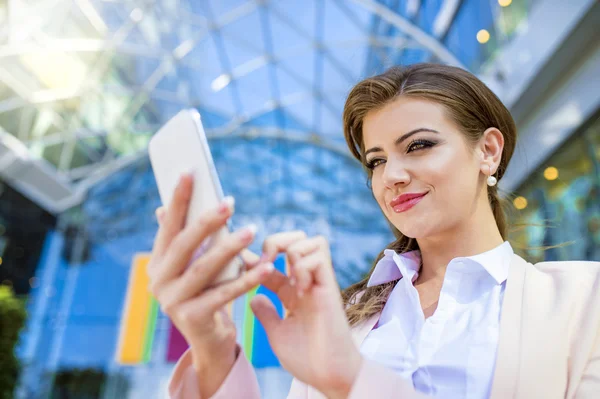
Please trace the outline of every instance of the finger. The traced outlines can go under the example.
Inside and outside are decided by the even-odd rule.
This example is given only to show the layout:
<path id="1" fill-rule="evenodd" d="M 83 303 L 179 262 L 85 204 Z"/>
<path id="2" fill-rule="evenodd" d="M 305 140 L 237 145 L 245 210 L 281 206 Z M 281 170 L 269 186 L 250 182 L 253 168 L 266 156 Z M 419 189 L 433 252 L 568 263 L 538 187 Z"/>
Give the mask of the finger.
<path id="1" fill-rule="evenodd" d="M 195 221 L 187 226 L 171 243 L 165 255 L 162 263 L 166 266 L 157 271 L 154 280 L 158 283 L 175 278 L 183 273 L 195 252 L 205 240 L 224 226 L 231 215 L 233 211 L 233 197 L 225 197 L 218 208 L 204 213 Z"/>
<path id="2" fill-rule="evenodd" d="M 316 238 L 311 238 L 298 241 L 292 244 L 287 248 L 286 253 L 286 262 L 289 267 L 289 271 L 292 283 L 292 285 L 296 283 L 295 279 L 294 266 L 297 262 L 305 256 L 319 249 L 319 242 Z"/>
<path id="3" fill-rule="evenodd" d="M 260 284 L 274 269 L 273 263 L 265 263 L 254 268 L 237 279 L 214 288 L 206 292 L 206 294 L 200 297 L 204 306 L 212 312 L 217 311 L 228 303 L 240 296 L 248 292 Z"/>
<path id="4" fill-rule="evenodd" d="M 223 239 L 217 244 L 213 245 L 206 253 L 199 258 L 179 277 L 173 281 L 173 283 L 167 289 L 174 292 L 179 301 L 184 301 L 194 296 L 208 288 L 223 269 L 228 266 L 241 250 L 251 243 L 256 232 L 254 226 L 250 226 L 234 233 Z"/>
<path id="5" fill-rule="evenodd" d="M 256 295 L 251 301 L 250 305 L 253 312 L 256 317 L 264 328 L 269 338 L 281 321 L 281 319 L 273 303 L 266 296 L 262 295 Z"/>
<path id="6" fill-rule="evenodd" d="M 286 252 L 290 263 L 294 264 L 295 263 L 305 256 L 319 249 L 320 244 L 318 240 L 314 238 L 307 239 L 296 242 L 289 246 Z"/>
<path id="7" fill-rule="evenodd" d="M 158 207 L 155 212 L 156 218 L 159 224 L 161 224 L 163 221 L 164 223 L 164 218 L 166 211 L 165 207 L 163 206 L 159 207 Z"/>
<path id="8" fill-rule="evenodd" d="M 153 251 L 160 256 L 164 253 L 175 236 L 182 230 L 189 204 L 192 192 L 193 179 L 190 173 L 182 175 L 174 193 L 172 200 L 167 209 L 165 218 L 158 232 L 156 237 Z"/>
<path id="9" fill-rule="evenodd" d="M 184 227 L 189 207 L 189 203 L 192 195 L 194 182 L 192 173 L 185 173 L 181 178 L 181 180 L 171 201 L 167 208 L 167 213 L 168 217 L 165 221 L 167 225 L 171 227 L 175 231 L 181 231 Z"/>
<path id="10" fill-rule="evenodd" d="M 258 264 L 260 260 L 260 256 L 259 256 L 253 252 L 247 249 L 245 249 L 241 251 L 240 256 L 247 267 L 248 268 L 250 268 L 257 265 Z"/>
<path id="11" fill-rule="evenodd" d="M 171 317 L 189 324 L 193 320 L 197 322 L 213 317 L 215 313 L 222 313 L 226 305 L 238 297 L 253 289 L 261 283 L 261 279 L 273 269 L 273 264 L 262 264 L 245 274 L 238 279 L 229 282 L 208 291 L 202 295 L 197 296 L 187 301 L 182 302 L 174 298 L 166 297 L 160 302 L 162 311 Z M 196 328 L 202 328 L 204 323 L 202 323 Z"/>
<path id="12" fill-rule="evenodd" d="M 298 241 L 306 239 L 306 234 L 302 231 L 293 231 L 291 232 L 287 232 L 275 234 L 271 236 L 266 239 L 263 245 L 263 251 L 262 260 L 267 260 L 273 262 L 278 253 L 285 252 L 289 246 Z"/>
<path id="13" fill-rule="evenodd" d="M 297 289 L 300 294 L 300 296 L 311 288 L 316 281 L 316 274 L 319 269 L 325 267 L 323 254 L 318 251 L 304 257 L 294 265 L 293 272 L 295 277 Z"/>
<path id="14" fill-rule="evenodd" d="M 164 234 L 163 230 L 164 230 L 163 224 L 164 218 L 164 207 L 158 207 L 155 212 L 157 218 L 158 224 L 158 229 L 153 244 L 151 261 L 148 265 L 148 273 L 151 274 L 156 268 L 160 263 L 160 259 L 163 254 L 158 255 L 158 242 L 163 239 L 161 238 Z"/>
<path id="15" fill-rule="evenodd" d="M 294 309 L 297 303 L 298 298 L 296 289 L 291 283 L 289 277 L 275 269 L 272 273 L 265 277 L 261 284 L 276 294 L 286 309 Z"/>
<path id="16" fill-rule="evenodd" d="M 322 236 L 318 236 L 310 239 L 318 244 L 318 250 L 300 259 L 294 266 L 292 270 L 296 278 L 300 296 L 309 289 L 313 284 L 317 284 L 329 287 L 338 290 L 335 274 L 332 266 L 328 240 Z"/>

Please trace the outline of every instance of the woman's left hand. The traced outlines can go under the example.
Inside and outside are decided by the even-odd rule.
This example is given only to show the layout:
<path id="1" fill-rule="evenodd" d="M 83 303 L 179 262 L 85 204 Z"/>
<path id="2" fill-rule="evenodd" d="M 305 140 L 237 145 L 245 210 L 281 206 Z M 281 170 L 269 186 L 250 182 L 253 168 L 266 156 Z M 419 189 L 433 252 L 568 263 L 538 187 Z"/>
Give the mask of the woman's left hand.
<path id="1" fill-rule="evenodd" d="M 329 245 L 325 237 L 316 237 L 308 238 L 303 231 L 276 234 L 266 239 L 263 248 L 263 260 L 273 261 L 278 253 L 285 253 L 290 269 L 290 277 L 276 271 L 263 284 L 278 295 L 288 312 L 284 319 L 280 318 L 274 306 L 268 298 L 260 295 L 253 299 L 251 305 L 254 313 L 264 327 L 269 339 L 271 346 L 284 368 L 301 381 L 314 387 L 330 398 L 343 398 L 347 397 L 360 368 L 362 357 L 353 341 L 350 328 L 346 318 L 340 293 L 332 265 Z"/>

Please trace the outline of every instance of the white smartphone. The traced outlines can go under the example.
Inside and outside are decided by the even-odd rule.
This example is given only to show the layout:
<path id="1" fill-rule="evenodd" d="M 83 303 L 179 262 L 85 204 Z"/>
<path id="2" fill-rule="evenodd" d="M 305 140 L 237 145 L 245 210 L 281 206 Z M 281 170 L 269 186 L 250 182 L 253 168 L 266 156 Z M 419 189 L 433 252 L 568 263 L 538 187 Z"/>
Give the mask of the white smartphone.
<path id="1" fill-rule="evenodd" d="M 181 175 L 186 172 L 193 172 L 194 179 L 193 190 L 189 206 L 186 223 L 194 222 L 204 211 L 216 208 L 223 198 L 223 192 L 201 121 L 200 115 L 196 110 L 188 109 L 180 112 L 170 120 L 151 138 L 148 148 L 149 156 L 162 204 L 167 208 L 172 199 Z M 239 277 L 243 269 L 243 262 L 237 257 L 229 263 L 215 280 L 213 286 Z M 226 237 L 229 230 L 228 226 L 224 226 L 206 240 L 196 251 L 190 263 L 207 250 L 218 241 Z"/>

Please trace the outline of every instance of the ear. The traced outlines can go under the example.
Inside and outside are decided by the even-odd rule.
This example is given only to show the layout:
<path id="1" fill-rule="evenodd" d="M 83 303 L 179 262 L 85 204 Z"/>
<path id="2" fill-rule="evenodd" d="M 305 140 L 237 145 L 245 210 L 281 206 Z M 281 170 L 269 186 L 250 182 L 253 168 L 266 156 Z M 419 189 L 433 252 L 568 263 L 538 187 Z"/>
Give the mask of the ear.
<path id="1" fill-rule="evenodd" d="M 478 152 L 481 158 L 481 172 L 487 175 L 494 175 L 497 171 L 500 163 L 504 145 L 504 138 L 502 133 L 496 128 L 492 127 L 487 129 L 483 134 L 478 145 Z"/>

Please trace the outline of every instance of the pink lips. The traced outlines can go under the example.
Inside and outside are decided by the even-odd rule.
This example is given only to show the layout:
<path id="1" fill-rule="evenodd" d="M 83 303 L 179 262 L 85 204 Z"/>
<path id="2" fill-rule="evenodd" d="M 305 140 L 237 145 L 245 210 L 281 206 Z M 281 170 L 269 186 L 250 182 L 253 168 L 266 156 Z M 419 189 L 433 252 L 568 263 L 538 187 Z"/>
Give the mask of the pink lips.
<path id="1" fill-rule="evenodd" d="M 397 213 L 405 212 L 410 209 L 418 203 L 427 193 L 427 192 L 423 193 L 411 193 L 403 194 L 393 199 L 390 203 L 390 207 Z"/>

